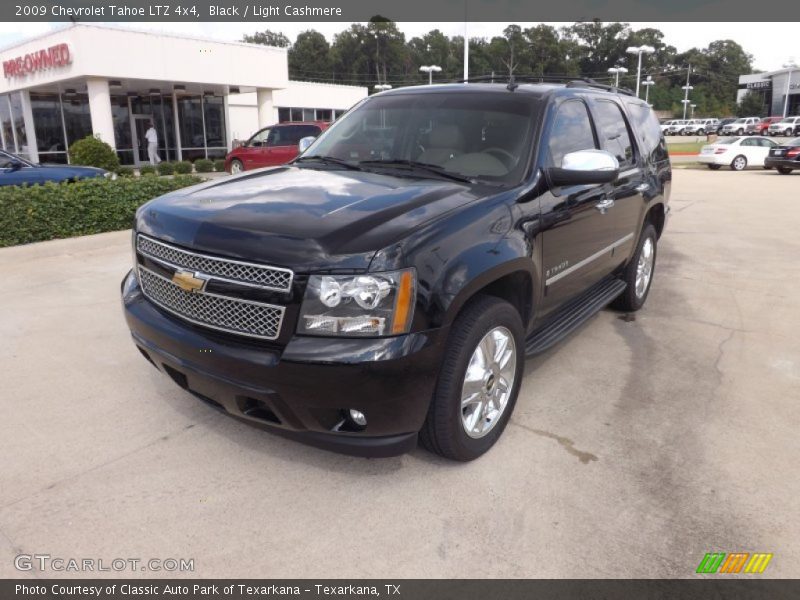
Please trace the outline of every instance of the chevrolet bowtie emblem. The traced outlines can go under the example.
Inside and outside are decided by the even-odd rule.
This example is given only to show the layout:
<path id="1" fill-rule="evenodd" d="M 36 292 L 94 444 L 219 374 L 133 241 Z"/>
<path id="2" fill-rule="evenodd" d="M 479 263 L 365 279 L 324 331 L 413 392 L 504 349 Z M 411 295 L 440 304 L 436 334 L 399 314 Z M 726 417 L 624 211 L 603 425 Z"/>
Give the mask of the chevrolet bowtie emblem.
<path id="1" fill-rule="evenodd" d="M 177 270 L 172 277 L 172 282 L 179 286 L 182 289 L 188 292 L 195 292 L 202 291 L 207 281 L 196 273 L 191 271 L 183 270 Z"/>

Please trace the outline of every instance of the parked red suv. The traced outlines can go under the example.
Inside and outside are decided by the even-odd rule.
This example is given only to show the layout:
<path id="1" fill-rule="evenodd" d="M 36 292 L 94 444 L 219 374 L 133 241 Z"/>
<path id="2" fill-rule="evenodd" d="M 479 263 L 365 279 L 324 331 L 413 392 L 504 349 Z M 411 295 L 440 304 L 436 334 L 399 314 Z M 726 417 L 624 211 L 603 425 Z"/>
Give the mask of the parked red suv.
<path id="1" fill-rule="evenodd" d="M 257 168 L 284 164 L 295 158 L 298 154 L 298 143 L 303 137 L 316 136 L 329 127 L 329 122 L 304 122 L 282 123 L 261 129 L 242 145 L 234 149 L 225 158 L 225 170 L 230 173 L 236 173 Z"/>
<path id="2" fill-rule="evenodd" d="M 760 122 L 756 126 L 755 134 L 760 135 L 767 136 L 768 132 L 769 126 L 774 123 L 780 122 L 784 118 L 781 116 L 775 116 L 771 117 L 766 117 L 762 118 Z"/>

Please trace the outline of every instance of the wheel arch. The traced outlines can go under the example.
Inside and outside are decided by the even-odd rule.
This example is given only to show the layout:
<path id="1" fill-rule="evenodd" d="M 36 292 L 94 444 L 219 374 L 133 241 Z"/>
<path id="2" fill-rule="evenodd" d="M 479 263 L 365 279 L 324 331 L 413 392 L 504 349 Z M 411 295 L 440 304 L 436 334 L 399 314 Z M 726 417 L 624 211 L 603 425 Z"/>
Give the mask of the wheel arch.
<path id="1" fill-rule="evenodd" d="M 534 277 L 532 261 L 527 257 L 519 257 L 496 264 L 490 269 L 482 271 L 463 283 L 455 294 L 450 295 L 450 300 L 445 302 L 443 324 L 451 324 L 471 299 L 482 295 L 487 295 L 507 301 L 517 309 L 524 325 L 527 326 L 533 314 L 534 302 Z"/>

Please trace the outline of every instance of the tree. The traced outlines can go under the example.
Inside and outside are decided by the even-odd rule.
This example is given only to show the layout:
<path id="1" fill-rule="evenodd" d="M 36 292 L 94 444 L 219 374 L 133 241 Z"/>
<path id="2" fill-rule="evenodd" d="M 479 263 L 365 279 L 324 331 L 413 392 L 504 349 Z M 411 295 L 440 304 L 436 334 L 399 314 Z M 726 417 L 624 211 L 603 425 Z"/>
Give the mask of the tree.
<path id="1" fill-rule="evenodd" d="M 248 43 L 258 44 L 283 48 L 288 48 L 291 44 L 289 38 L 282 33 L 278 32 L 273 32 L 269 30 L 265 30 L 265 31 L 252 34 L 247 34 L 243 36 L 242 41 Z"/>
<path id="2" fill-rule="evenodd" d="M 288 53 L 288 61 L 290 77 L 301 79 L 318 77 L 335 79 L 335 74 L 331 68 L 330 45 L 322 33 L 314 30 L 308 30 L 300 33 Z"/>
<path id="3" fill-rule="evenodd" d="M 742 117 L 753 116 L 766 116 L 767 112 L 763 96 L 760 94 L 751 92 L 747 92 L 736 106 L 736 116 Z"/>

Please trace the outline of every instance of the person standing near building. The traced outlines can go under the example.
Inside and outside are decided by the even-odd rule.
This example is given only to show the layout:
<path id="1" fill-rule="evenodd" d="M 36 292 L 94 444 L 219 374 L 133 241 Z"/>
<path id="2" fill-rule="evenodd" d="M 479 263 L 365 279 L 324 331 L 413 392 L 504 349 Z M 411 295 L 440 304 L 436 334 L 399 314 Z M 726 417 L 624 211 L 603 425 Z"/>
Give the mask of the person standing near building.
<path id="1" fill-rule="evenodd" d="M 154 122 L 150 120 L 150 125 L 145 134 L 145 137 L 147 141 L 148 156 L 151 165 L 156 165 L 162 161 L 158 155 L 158 135 L 154 126 Z"/>

